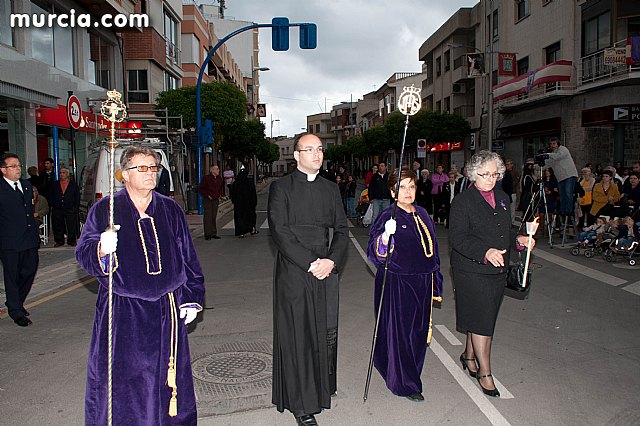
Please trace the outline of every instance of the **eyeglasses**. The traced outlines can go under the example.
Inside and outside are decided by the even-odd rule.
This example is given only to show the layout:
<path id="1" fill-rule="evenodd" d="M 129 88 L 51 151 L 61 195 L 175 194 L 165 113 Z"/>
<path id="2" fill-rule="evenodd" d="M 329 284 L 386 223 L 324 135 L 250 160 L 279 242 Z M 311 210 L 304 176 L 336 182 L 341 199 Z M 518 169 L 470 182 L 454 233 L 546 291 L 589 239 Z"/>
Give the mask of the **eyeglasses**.
<path id="1" fill-rule="evenodd" d="M 307 152 L 305 153 L 312 155 L 310 154 L 316 153 L 320 154 L 324 152 L 324 148 L 321 146 L 317 146 L 319 147 L 309 147 L 302 149 L 297 150 L 297 151 L 302 152 Z"/>
<path id="2" fill-rule="evenodd" d="M 495 179 L 499 178 L 500 174 L 501 173 L 487 173 L 489 172 L 481 174 L 479 173 L 478 173 L 475 175 L 482 177 L 482 178 L 487 180 L 491 178 L 494 179 Z"/>
<path id="3" fill-rule="evenodd" d="M 1 166 L 1 168 L 13 168 L 18 169 L 22 167 L 22 165 L 21 164 L 17 164 L 15 165 L 11 165 Z"/>
<path id="4" fill-rule="evenodd" d="M 130 167 L 125 170 L 128 170 L 137 169 L 138 172 L 144 173 L 148 171 L 154 172 L 154 173 L 159 171 L 162 170 L 163 165 L 157 164 L 155 165 L 141 165 Z"/>

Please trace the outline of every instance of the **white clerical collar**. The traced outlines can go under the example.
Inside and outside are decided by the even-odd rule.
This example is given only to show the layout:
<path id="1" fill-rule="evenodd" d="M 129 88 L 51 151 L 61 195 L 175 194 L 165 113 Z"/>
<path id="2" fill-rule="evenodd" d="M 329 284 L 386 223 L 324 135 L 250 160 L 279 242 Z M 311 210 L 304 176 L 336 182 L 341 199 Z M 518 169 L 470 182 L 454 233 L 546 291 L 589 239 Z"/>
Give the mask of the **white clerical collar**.
<path id="1" fill-rule="evenodd" d="M 306 175 L 307 179 L 307 181 L 311 182 L 315 180 L 319 173 L 318 170 L 316 173 L 312 174 L 307 173 L 298 168 L 298 170 L 302 173 Z"/>

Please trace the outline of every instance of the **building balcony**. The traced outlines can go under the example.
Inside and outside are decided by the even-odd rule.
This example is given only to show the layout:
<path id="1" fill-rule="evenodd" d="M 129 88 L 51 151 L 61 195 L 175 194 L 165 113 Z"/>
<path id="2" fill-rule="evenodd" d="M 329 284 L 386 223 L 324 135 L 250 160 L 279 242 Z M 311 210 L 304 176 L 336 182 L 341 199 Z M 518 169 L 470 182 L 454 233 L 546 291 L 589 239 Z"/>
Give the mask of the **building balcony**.
<path id="1" fill-rule="evenodd" d="M 636 82 L 640 82 L 640 64 L 631 65 L 623 64 L 610 65 L 605 63 L 605 50 L 583 57 L 579 62 L 577 71 L 578 91 L 582 91 L 634 79 Z M 626 40 L 622 40 L 614 44 L 613 48 L 626 48 Z"/>
<path id="2" fill-rule="evenodd" d="M 166 49 L 165 47 L 167 64 L 176 66 L 177 67 L 181 67 L 181 52 L 179 48 L 173 43 L 165 38 Z"/>
<path id="3" fill-rule="evenodd" d="M 556 82 L 540 85 L 530 89 L 528 93 L 521 93 L 515 96 L 494 102 L 494 107 L 506 112 L 507 111 L 512 108 L 516 109 L 523 106 L 530 106 L 534 104 L 550 101 L 562 97 L 573 96 L 576 92 L 576 86 L 569 82 Z"/>
<path id="4" fill-rule="evenodd" d="M 474 117 L 475 115 L 475 105 L 460 105 L 462 106 L 455 107 L 453 111 L 455 115 L 459 115 L 465 118 Z"/>

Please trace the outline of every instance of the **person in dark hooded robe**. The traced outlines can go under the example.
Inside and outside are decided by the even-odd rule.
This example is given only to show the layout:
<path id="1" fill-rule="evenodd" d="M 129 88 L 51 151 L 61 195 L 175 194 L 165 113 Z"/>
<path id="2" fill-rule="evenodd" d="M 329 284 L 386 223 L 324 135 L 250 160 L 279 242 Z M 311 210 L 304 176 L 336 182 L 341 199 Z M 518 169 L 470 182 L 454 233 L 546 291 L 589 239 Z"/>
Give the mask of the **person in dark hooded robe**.
<path id="1" fill-rule="evenodd" d="M 248 171 L 243 167 L 239 173 L 237 178 L 233 184 L 233 189 L 231 192 L 231 198 L 234 205 L 234 213 L 235 235 L 243 239 L 248 234 L 257 234 L 256 223 L 256 213 L 257 197 L 255 185 L 252 180 L 248 176 Z"/>

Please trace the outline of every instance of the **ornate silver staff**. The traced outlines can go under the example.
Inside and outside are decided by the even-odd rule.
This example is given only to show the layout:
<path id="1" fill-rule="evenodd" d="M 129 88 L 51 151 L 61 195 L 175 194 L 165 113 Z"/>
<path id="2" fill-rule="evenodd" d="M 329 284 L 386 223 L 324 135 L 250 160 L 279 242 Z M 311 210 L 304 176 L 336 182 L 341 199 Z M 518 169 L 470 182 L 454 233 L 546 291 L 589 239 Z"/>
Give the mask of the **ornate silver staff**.
<path id="1" fill-rule="evenodd" d="M 404 152 L 407 130 L 409 122 L 409 117 L 414 115 L 421 109 L 421 99 L 420 95 L 421 89 L 412 85 L 409 87 L 404 87 L 403 91 L 398 100 L 398 109 L 406 116 L 398 168 L 398 179 L 395 191 L 396 197 L 393 206 L 391 219 L 395 219 L 396 215 L 397 203 L 401 179 L 402 163 Z M 389 262 L 391 252 L 390 247 L 392 243 L 392 237 L 390 237 L 388 243 L 389 247 L 387 251 L 388 254 L 385 260 L 384 272 L 379 303 L 377 310 L 376 320 L 374 329 L 368 368 L 366 381 L 363 398 L 363 404 L 367 400 L 372 371 L 374 354 L 379 326 L 380 317 L 383 301 Z"/>
<path id="2" fill-rule="evenodd" d="M 115 150 L 118 145 L 115 136 L 115 123 L 121 123 L 127 116 L 126 107 L 121 100 L 121 93 L 115 90 L 107 91 L 107 100 L 101 103 L 101 115 L 111 123 L 110 130 L 110 138 L 108 143 L 109 149 L 110 178 L 109 199 L 109 225 L 106 231 L 118 231 L 114 223 L 114 203 L 115 181 Z M 114 252 L 109 253 L 108 282 L 108 414 L 108 426 L 112 426 L 112 365 L 113 361 L 112 336 L 113 310 L 113 262 Z"/>

